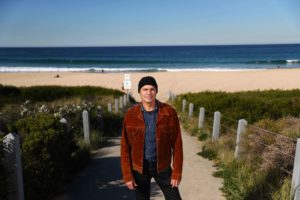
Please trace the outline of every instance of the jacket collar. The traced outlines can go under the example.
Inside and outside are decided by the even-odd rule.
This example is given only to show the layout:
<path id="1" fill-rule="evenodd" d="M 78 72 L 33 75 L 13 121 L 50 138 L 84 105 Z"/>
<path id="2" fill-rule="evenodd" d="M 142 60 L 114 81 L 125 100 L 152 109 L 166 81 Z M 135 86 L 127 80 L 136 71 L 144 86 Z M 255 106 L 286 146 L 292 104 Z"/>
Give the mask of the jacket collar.
<path id="1" fill-rule="evenodd" d="M 158 102 L 159 101 L 155 100 L 155 106 L 153 111 L 151 112 L 155 111 L 153 112 L 158 112 L 159 108 L 158 106 Z M 142 113 L 143 112 L 147 111 L 145 110 L 142 103 L 140 103 Z"/>
<path id="2" fill-rule="evenodd" d="M 158 112 L 157 120 L 156 124 L 160 123 L 158 122 L 164 117 L 162 116 L 169 115 L 169 113 L 167 109 L 166 110 L 166 105 L 163 103 L 157 100 Z M 142 110 L 142 103 L 139 103 L 135 108 L 132 114 L 134 118 L 135 117 L 138 118 L 140 121 L 144 123 L 144 120 Z"/>

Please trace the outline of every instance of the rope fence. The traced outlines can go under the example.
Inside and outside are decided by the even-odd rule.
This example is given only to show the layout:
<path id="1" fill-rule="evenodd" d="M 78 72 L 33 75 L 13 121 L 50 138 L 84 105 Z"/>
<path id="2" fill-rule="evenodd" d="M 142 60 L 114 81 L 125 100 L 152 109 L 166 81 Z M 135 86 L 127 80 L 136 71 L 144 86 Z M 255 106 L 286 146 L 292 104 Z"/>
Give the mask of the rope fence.
<path id="1" fill-rule="evenodd" d="M 262 128 L 258 127 L 254 125 L 250 125 L 248 126 L 256 129 L 257 129 L 261 131 L 275 135 L 289 140 L 295 142 L 297 142 L 297 140 L 283 135 L 281 134 L 276 133 Z"/>
<path id="2" fill-rule="evenodd" d="M 220 128 L 226 129 L 226 130 L 236 134 L 236 143 L 234 155 L 235 159 L 237 160 L 241 159 L 242 153 L 242 141 L 246 139 L 242 136 L 245 134 L 247 127 L 249 127 L 253 130 L 261 131 L 259 133 L 271 134 L 275 136 L 286 140 L 290 142 L 294 145 L 296 144 L 296 151 L 294 155 L 288 154 L 277 148 L 272 148 L 272 152 L 273 151 L 283 156 L 289 157 L 294 160 L 293 173 L 288 170 L 283 168 L 284 167 L 279 167 L 279 169 L 292 176 L 292 188 L 291 193 L 294 194 L 294 199 L 300 200 L 300 138 L 296 139 L 287 136 L 253 125 L 248 125 L 248 123 L 245 119 L 241 119 L 237 120 L 232 118 L 228 116 L 221 115 L 219 111 L 214 112 L 204 109 L 206 108 L 201 107 L 199 111 L 199 119 L 198 128 L 203 130 L 204 126 L 212 129 L 212 142 L 218 141 L 220 133 Z M 188 116 L 190 119 L 193 115 L 194 104 L 190 102 L 188 112 Z M 237 125 L 237 129 L 235 130 L 227 125 L 221 124 L 221 120 L 225 121 L 226 120 L 232 123 L 232 125 Z M 185 112 L 186 108 L 184 107 L 187 105 L 187 101 L 184 98 L 182 105 L 182 112 Z M 266 144 L 260 141 L 256 141 L 257 143 L 266 147 L 271 148 L 271 145 Z M 267 162 L 272 163 L 272 162 L 263 157 L 262 158 Z M 257 138 L 262 138 L 258 135 L 256 135 Z M 205 116 L 208 112 L 209 116 Z"/>
<path id="3" fill-rule="evenodd" d="M 296 158 L 292 155 L 287 154 L 279 150 L 275 149 L 273 149 L 273 150 L 282 155 L 287 156 L 294 159 Z M 256 141 L 258 143 L 266 147 L 271 147 L 271 146 L 266 144 L 262 142 Z"/>
<path id="4" fill-rule="evenodd" d="M 278 168 L 283 171 L 289 175 L 292 176 L 294 175 L 289 171 L 285 169 L 282 167 Z M 267 159 L 263 157 L 263 160 L 267 162 L 272 165 L 273 163 Z"/>

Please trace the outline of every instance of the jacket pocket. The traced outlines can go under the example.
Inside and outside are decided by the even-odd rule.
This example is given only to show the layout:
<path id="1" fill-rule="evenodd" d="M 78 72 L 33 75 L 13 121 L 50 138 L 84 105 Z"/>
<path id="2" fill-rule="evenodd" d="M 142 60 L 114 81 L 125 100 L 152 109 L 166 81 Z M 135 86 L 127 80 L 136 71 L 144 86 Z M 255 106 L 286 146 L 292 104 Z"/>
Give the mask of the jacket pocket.
<path id="1" fill-rule="evenodd" d="M 141 142 L 143 135 L 143 128 L 141 127 L 135 127 L 131 126 L 133 127 L 127 127 L 127 134 L 128 134 L 130 139 L 133 145 L 134 144 Z"/>

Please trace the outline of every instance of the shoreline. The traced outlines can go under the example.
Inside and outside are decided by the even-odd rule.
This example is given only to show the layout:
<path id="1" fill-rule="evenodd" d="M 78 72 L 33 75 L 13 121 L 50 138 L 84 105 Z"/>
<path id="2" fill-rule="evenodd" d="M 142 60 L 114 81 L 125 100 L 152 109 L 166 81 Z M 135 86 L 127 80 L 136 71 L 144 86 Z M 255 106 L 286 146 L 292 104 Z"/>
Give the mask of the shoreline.
<path id="1" fill-rule="evenodd" d="M 21 70 L 4 70 L 0 68 L 0 74 L 3 73 L 55 73 L 53 72 L 60 73 L 142 73 L 163 72 L 227 72 L 258 71 L 272 70 L 283 69 L 300 69 L 300 67 L 298 68 L 286 68 L 281 67 L 281 68 L 276 67 L 272 68 L 214 68 L 216 67 L 210 68 L 181 68 L 151 69 L 130 69 L 132 70 L 122 69 L 122 67 L 119 71 L 117 68 L 113 69 L 112 68 L 106 69 L 86 69 L 78 68 L 80 69 L 70 68 L 55 68 L 48 70 L 50 69 L 44 68 L 43 70 L 39 70 L 35 69 L 35 70 L 27 69 L 23 67 L 22 68 Z"/>
<path id="2" fill-rule="evenodd" d="M 242 71 L 206 71 L 170 72 L 130 72 L 131 76 L 132 96 L 139 102 L 139 95 L 137 89 L 138 81 L 144 76 L 151 75 L 158 81 L 158 91 L 157 98 L 162 101 L 166 101 L 168 99 L 170 91 L 176 94 L 181 94 L 190 92 L 213 91 L 222 91 L 231 92 L 255 90 L 282 89 L 300 89 L 300 83 L 298 80 L 300 76 L 300 69 L 272 69 L 268 70 Z M 83 85 L 98 86 L 121 90 L 121 92 L 124 79 L 124 74 L 128 74 L 128 72 L 106 72 L 102 73 L 90 72 L 15 72 L 7 73 L 0 72 L 0 84 L 6 85 L 21 86 L 49 85 L 72 86 L 85 86 Z M 59 74 L 58 78 L 55 77 Z"/>
<path id="3" fill-rule="evenodd" d="M 294 66 L 295 67 L 279 65 L 260 67 L 246 67 L 248 66 L 240 67 L 199 67 L 201 68 L 195 67 L 186 67 L 182 68 L 178 67 L 160 68 L 128 68 L 113 68 L 115 67 L 110 68 L 92 67 L 88 68 L 84 68 L 78 67 L 80 68 L 70 67 L 8 67 L 0 66 L 0 73 L 41 73 L 39 72 L 50 73 L 55 72 L 59 73 L 68 72 L 91 73 L 140 73 L 163 72 L 224 72 L 247 71 L 263 71 L 267 70 L 286 69 L 286 70 L 293 69 L 300 69 L 300 65 Z"/>

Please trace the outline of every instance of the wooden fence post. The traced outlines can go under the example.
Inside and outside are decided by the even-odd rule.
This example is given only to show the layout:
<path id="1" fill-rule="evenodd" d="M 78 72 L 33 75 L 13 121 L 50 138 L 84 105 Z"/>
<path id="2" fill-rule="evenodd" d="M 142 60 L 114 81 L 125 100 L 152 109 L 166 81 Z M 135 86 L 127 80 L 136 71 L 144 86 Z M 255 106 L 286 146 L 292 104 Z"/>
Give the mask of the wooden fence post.
<path id="1" fill-rule="evenodd" d="M 200 109 L 199 115 L 198 128 L 204 128 L 204 122 L 205 114 L 205 110 L 202 106 Z"/>
<path id="2" fill-rule="evenodd" d="M 102 131 L 104 127 L 103 118 L 103 111 L 101 106 L 98 106 L 97 109 L 97 118 L 99 121 L 99 126 L 101 131 Z"/>
<path id="3" fill-rule="evenodd" d="M 9 133 L 9 134 L 5 136 L 3 141 L 4 153 L 4 162 L 6 166 L 6 167 L 11 174 L 9 179 L 10 183 L 10 190 L 13 191 L 9 194 L 8 199 L 11 199 L 24 200 L 24 190 L 23 181 L 22 166 L 20 148 L 20 139 L 18 135 L 14 133 Z"/>
<path id="4" fill-rule="evenodd" d="M 82 113 L 83 119 L 83 124 L 84 138 L 85 144 L 89 146 L 90 144 L 90 135 L 89 122 L 88 111 L 84 110 Z"/>
<path id="5" fill-rule="evenodd" d="M 127 106 L 127 102 L 126 97 L 127 99 L 126 94 L 124 94 L 123 97 L 123 103 L 125 108 Z"/>
<path id="6" fill-rule="evenodd" d="M 173 92 L 169 91 L 169 95 L 168 100 L 172 100 L 172 93 Z"/>
<path id="7" fill-rule="evenodd" d="M 172 102 L 175 100 L 176 96 L 173 92 L 172 94 L 171 99 Z"/>
<path id="8" fill-rule="evenodd" d="M 245 119 L 241 119 L 238 121 L 237 136 L 236 142 L 235 155 L 234 153 L 235 159 L 239 160 L 241 155 L 242 150 L 241 148 L 241 144 L 242 136 L 245 132 L 246 131 L 247 121 Z"/>
<path id="9" fill-rule="evenodd" d="M 186 99 L 183 99 L 182 104 L 182 112 L 185 112 L 186 103 Z"/>
<path id="10" fill-rule="evenodd" d="M 108 112 L 111 113 L 112 111 L 112 104 L 110 103 L 108 103 Z"/>
<path id="11" fill-rule="evenodd" d="M 126 98 L 127 102 L 129 102 L 130 97 L 130 93 L 128 92 L 127 91 Z"/>
<path id="12" fill-rule="evenodd" d="M 194 107 L 193 103 L 190 103 L 189 106 L 189 110 L 188 117 L 191 118 L 193 114 L 193 107 Z"/>
<path id="13" fill-rule="evenodd" d="M 173 102 L 176 96 L 172 91 L 169 91 L 169 100 L 171 100 Z"/>
<path id="14" fill-rule="evenodd" d="M 219 136 L 220 129 L 220 125 L 221 115 L 219 111 L 215 111 L 217 112 L 214 112 L 213 130 L 212 141 L 214 142 L 218 140 Z"/>
<path id="15" fill-rule="evenodd" d="M 292 196 L 294 200 L 299 200 L 300 198 L 300 138 L 297 139 L 296 150 L 294 163 L 293 172 L 291 188 L 291 198 Z"/>
<path id="16" fill-rule="evenodd" d="M 119 101 L 119 107 L 122 111 L 123 107 L 123 98 L 124 97 L 120 96 Z"/>
<path id="17" fill-rule="evenodd" d="M 118 113 L 118 99 L 115 99 L 115 113 Z"/>

